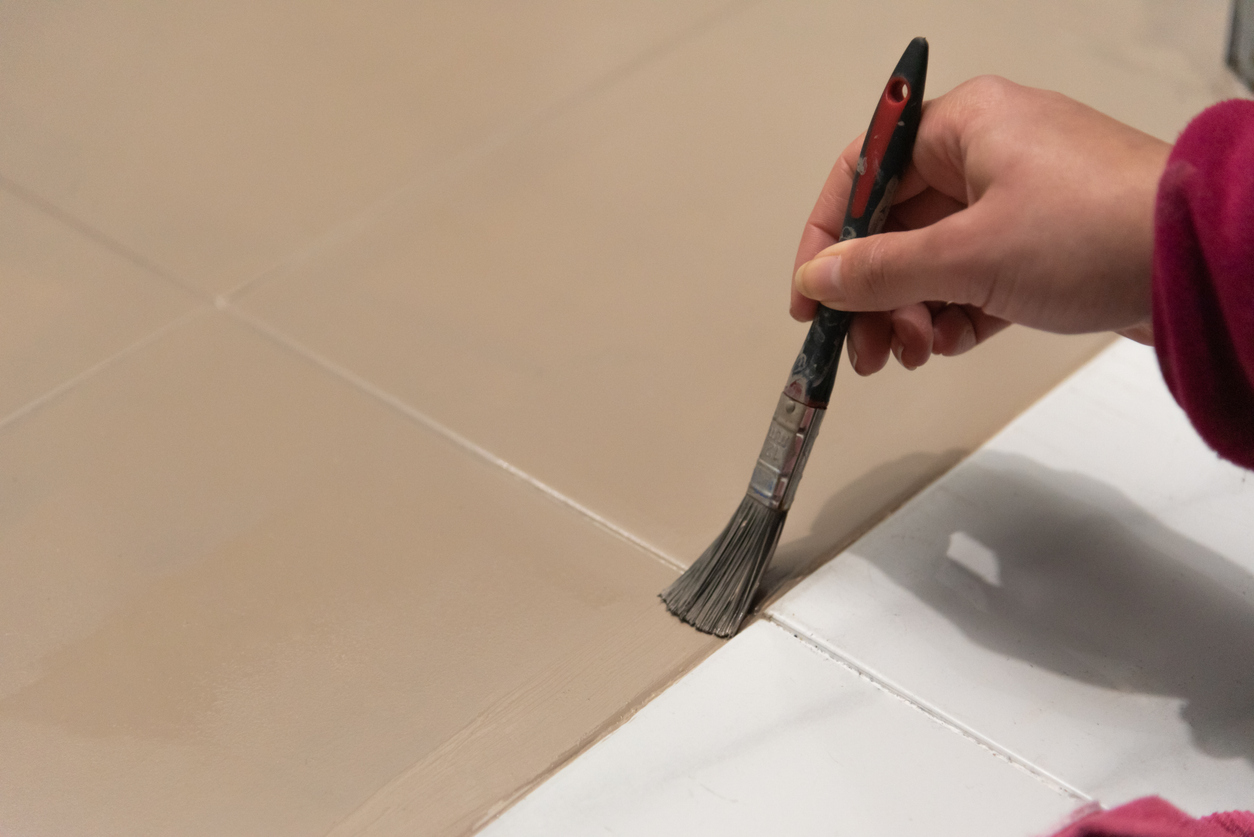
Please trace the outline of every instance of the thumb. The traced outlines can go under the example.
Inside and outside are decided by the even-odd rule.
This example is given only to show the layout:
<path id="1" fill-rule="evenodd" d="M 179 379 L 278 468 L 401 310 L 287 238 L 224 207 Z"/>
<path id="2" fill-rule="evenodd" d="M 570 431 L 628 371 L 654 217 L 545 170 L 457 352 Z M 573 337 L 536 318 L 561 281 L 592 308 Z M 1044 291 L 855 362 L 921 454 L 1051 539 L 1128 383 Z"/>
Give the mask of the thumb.
<path id="1" fill-rule="evenodd" d="M 836 309 L 852 311 L 885 311 L 931 300 L 980 305 L 987 299 L 990 275 L 980 254 L 985 248 L 980 247 L 967 222 L 971 210 L 964 210 L 920 229 L 885 233 L 838 243 L 828 247 L 798 269 L 794 277 L 794 289 L 802 295 Z"/>

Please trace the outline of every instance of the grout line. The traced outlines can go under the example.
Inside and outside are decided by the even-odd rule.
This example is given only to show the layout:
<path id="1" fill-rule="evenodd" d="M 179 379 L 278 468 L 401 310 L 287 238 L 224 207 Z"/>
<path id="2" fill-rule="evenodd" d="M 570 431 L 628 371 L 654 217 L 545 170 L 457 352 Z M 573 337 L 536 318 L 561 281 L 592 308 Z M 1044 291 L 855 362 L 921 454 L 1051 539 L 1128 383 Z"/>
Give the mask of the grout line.
<path id="1" fill-rule="evenodd" d="M 498 129 L 487 139 L 455 155 L 451 159 L 333 227 L 310 244 L 286 256 L 270 267 L 221 295 L 212 296 L 20 184 L 0 174 L 0 187 L 118 256 L 204 300 L 321 367 L 490 464 L 499 467 L 561 505 L 571 509 L 604 530 L 640 548 L 671 569 L 681 572 L 687 568 L 668 554 L 616 524 L 343 367 L 323 357 L 265 323 L 231 306 L 230 302 L 289 265 L 309 259 L 368 226 L 371 217 L 386 212 L 410 193 L 470 168 L 474 162 L 564 114 L 628 78 L 634 73 L 760 0 L 732 0 L 720 8 L 594 79 L 591 84 Z M 141 340 L 93 366 L 0 420 L 0 430 L 120 359 L 146 345 L 200 311 L 196 310 L 166 324 Z"/>
<path id="2" fill-rule="evenodd" d="M 350 241 L 372 226 L 376 219 L 387 214 L 406 198 L 444 180 L 452 179 L 473 168 L 476 162 L 549 123 L 630 77 L 640 69 L 673 51 L 682 44 L 714 28 L 721 22 L 746 8 L 757 4 L 761 0 L 732 0 L 722 7 L 599 76 L 586 86 L 499 127 L 482 140 L 462 149 L 353 215 L 334 224 L 311 242 L 284 256 L 252 277 L 244 280 L 223 294 L 224 299 L 234 301 L 268 280 L 294 266 L 309 261 L 341 242 Z"/>
<path id="3" fill-rule="evenodd" d="M 865 666 L 821 642 L 804 629 L 782 617 L 774 615 L 764 615 L 764 620 L 793 636 L 814 651 L 848 669 L 871 684 L 923 713 L 936 722 L 976 744 L 993 755 L 1028 773 L 1055 791 L 1083 803 L 1093 803 L 1096 799 L 1057 776 L 1001 746 L 944 712 L 892 683 Z"/>
<path id="4" fill-rule="evenodd" d="M 349 240 L 368 227 L 373 216 L 385 213 L 406 196 L 442 179 L 453 177 L 472 166 L 475 160 L 505 146 L 632 75 L 637 70 L 669 52 L 686 41 L 713 28 L 724 19 L 761 0 L 732 0 L 722 7 L 598 77 L 587 86 L 499 128 L 485 140 L 470 146 L 352 216 L 335 224 L 310 243 L 280 258 L 270 267 L 215 297 L 33 191 L 0 173 L 0 188 L 75 231 L 114 254 L 207 302 L 220 302 L 236 298 L 290 265 L 306 261 L 343 240 Z"/>
<path id="5" fill-rule="evenodd" d="M 172 284 L 200 301 L 202 305 L 168 322 L 137 341 L 72 377 L 0 419 L 0 431 L 85 381 L 99 372 L 146 346 L 185 321 L 205 311 L 203 304 L 213 301 L 204 291 L 184 281 L 134 250 L 15 181 L 0 173 L 0 190 L 4 191 L 55 221 L 69 228 L 91 242 L 161 280 Z"/>
<path id="6" fill-rule="evenodd" d="M 217 307 L 242 323 L 249 326 L 276 343 L 308 360 L 427 429 L 434 432 L 476 457 L 503 470 L 542 493 L 551 500 L 574 511 L 605 531 L 641 549 L 669 568 L 682 572 L 686 567 L 665 552 L 516 466 L 497 456 L 493 453 L 352 371 L 319 354 L 265 322 L 231 305 L 219 296 Z"/>
<path id="7" fill-rule="evenodd" d="M 0 431 L 46 404 L 54 400 L 93 376 L 154 342 L 168 332 L 194 317 L 199 316 L 205 311 L 205 307 L 198 307 L 166 323 L 144 337 L 65 381 L 0 419 Z"/>
<path id="8" fill-rule="evenodd" d="M 149 273 L 171 283 L 205 301 L 211 300 L 205 292 L 181 279 L 172 272 L 149 260 L 139 253 L 13 180 L 0 173 L 0 189 L 4 190 L 55 220 L 69 227 L 94 243 Z"/>

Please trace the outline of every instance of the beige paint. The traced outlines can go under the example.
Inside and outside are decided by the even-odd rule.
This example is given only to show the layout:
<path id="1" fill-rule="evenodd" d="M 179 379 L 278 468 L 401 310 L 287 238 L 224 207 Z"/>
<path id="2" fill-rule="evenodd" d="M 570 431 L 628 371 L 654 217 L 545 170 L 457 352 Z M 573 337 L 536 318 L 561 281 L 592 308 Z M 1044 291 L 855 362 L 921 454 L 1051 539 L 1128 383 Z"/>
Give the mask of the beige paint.
<path id="1" fill-rule="evenodd" d="M 545 3 L 516 8 L 495 4 L 285 4 L 0 5 L 0 420 L 0 832 L 26 834 L 463 834 L 491 815 L 715 647 L 665 614 L 655 595 L 725 522 L 743 490 L 773 405 L 804 330 L 785 316 L 788 271 L 800 225 L 839 146 L 866 125 L 867 101 L 902 42 L 896 28 L 853 28 L 848 3 Z M 968 357 L 862 380 L 845 370 L 767 585 L 775 593 L 937 475 L 1094 351 L 1103 340 L 1010 331 Z M 896 2 L 876 7 L 880 20 L 906 20 L 933 40 L 933 93 L 984 70 L 1062 89 L 1168 138 L 1220 88 L 1195 53 L 1199 18 L 1222 28 L 1222 0 L 1191 4 L 1190 26 L 1177 32 L 1152 13 L 1168 0 L 1125 0 L 1118 28 L 1083 3 L 1063 13 L 988 2 Z"/>
<path id="2" fill-rule="evenodd" d="M 87 235 L 8 190 L 0 180 L 0 423 L 53 389 L 86 372 L 106 358 L 126 348 L 195 307 L 196 298 L 117 253 L 105 249 Z"/>
<path id="3" fill-rule="evenodd" d="M 458 832 L 516 792 L 713 647 L 656 607 L 655 593 L 675 572 L 519 482 L 221 314 L 206 312 L 1 433 L 0 627 L 0 829 L 17 834 L 324 834 L 394 780 L 414 791 L 407 798 L 423 834 Z"/>
<path id="4" fill-rule="evenodd" d="M 363 229 L 238 298 L 238 303 L 311 349 L 379 385 L 630 531 L 676 562 L 688 564 L 723 526 L 743 491 L 776 399 L 805 331 L 785 313 L 789 274 L 799 231 L 837 149 L 866 125 L 868 89 L 877 90 L 884 70 L 865 70 L 902 48 L 894 32 L 853 33 L 843 28 L 841 4 L 798 2 L 750 7 L 484 159 L 478 167 L 390 207 Z M 820 561 L 988 436 L 1100 347 L 1107 337 L 1067 338 L 1020 330 L 960 360 L 941 359 L 912 374 L 896 368 L 867 382 L 843 372 L 784 539 L 782 568 Z M 1167 133 L 1209 94 L 1166 108 L 1138 71 L 1066 39 L 1046 40 L 1010 15 L 971 5 L 962 16 L 899 3 L 883 12 L 888 18 L 912 16 L 933 39 L 934 90 L 993 65 L 1044 81 L 1090 80 L 1076 94 L 1130 112 L 1149 128 Z"/>
<path id="5" fill-rule="evenodd" d="M 590 4 L 573 0 L 543 0 L 523 5 L 470 0 L 437 2 L 307 0 L 296 7 L 278 0 L 224 0 L 192 5 L 145 0 L 137 3 L 0 4 L 0 157 L 2 173 L 194 285 L 219 293 L 253 278 L 347 217 L 410 183 L 420 183 L 562 102 L 723 7 L 721 0 L 643 0 Z"/>

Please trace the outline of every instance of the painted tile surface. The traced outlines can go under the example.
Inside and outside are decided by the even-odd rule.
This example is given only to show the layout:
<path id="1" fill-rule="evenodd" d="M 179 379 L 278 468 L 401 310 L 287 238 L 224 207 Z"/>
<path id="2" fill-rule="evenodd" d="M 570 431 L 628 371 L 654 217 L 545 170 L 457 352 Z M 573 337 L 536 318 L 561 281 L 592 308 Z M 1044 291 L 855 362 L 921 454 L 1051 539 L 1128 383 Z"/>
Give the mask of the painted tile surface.
<path id="1" fill-rule="evenodd" d="M 1207 450 L 1164 388 L 1151 350 L 1123 341 L 1021 417 L 992 441 L 776 604 L 772 616 L 1025 761 L 1110 804 L 1154 792 L 1197 814 L 1254 803 L 1254 478 Z"/>
<path id="2" fill-rule="evenodd" d="M 0 423 L 26 405 L 80 375 L 194 308 L 199 299 L 95 240 L 0 186 Z"/>
<path id="3" fill-rule="evenodd" d="M 508 137 L 519 126 L 589 89 L 718 11 L 725 1 L 583 3 L 563 0 L 518 5 L 483 2 L 410 3 L 387 1 L 348 4 L 315 0 L 299 6 L 268 0 L 230 0 L 189 6 L 150 0 L 132 4 L 6 4 L 0 11 L 0 173 L 206 291 L 224 292 L 260 274 L 374 204 Z"/>
<path id="4" fill-rule="evenodd" d="M 408 809 L 382 821 L 407 834 L 458 834 L 589 740 L 599 729 L 713 648 L 713 642 L 676 622 L 657 605 L 656 592 L 675 572 L 510 476 L 224 315 L 209 312 L 178 328 L 0 433 L 0 831 L 9 834 L 325 834 L 388 787 L 403 786 Z"/>
<path id="5" fill-rule="evenodd" d="M 1205 37 L 1222 41 L 1223 0 L 1015 6 L 992 2 L 882 3 L 883 27 L 852 28 L 850 2 L 406 4 L 261 3 L 0 5 L 0 573 L 0 831 L 9 834 L 463 834 L 505 806 L 716 646 L 669 619 L 654 598 L 675 572 L 597 522 L 682 563 L 696 555 L 735 506 L 802 330 L 784 315 L 788 270 L 800 224 L 838 147 L 866 125 L 867 100 L 902 45 L 901 21 L 934 40 L 933 94 L 983 70 L 1061 89 L 1164 137 L 1226 89 Z M 770 582 L 773 589 L 829 555 L 975 446 L 1102 343 L 1011 331 L 966 359 L 859 380 L 846 372 Z M 1000 771 L 961 757 L 979 780 Z"/>
<path id="6" fill-rule="evenodd" d="M 623 725 L 481 832 L 484 837 L 571 837 L 598 834 L 647 837 L 696 834 L 755 835 L 909 834 L 1019 836 L 1046 832 L 1081 804 L 873 684 L 772 623 L 760 622 L 748 628 Z"/>
<path id="7" fill-rule="evenodd" d="M 839 148 L 864 128 L 873 99 L 904 41 L 895 27 L 847 27 L 849 4 L 801 1 L 748 6 L 483 160 L 474 170 L 390 207 L 351 237 L 241 296 L 238 304 L 308 347 L 460 432 L 686 565 L 724 525 L 744 490 L 774 404 L 805 330 L 785 313 L 793 254 L 803 221 Z M 863 381 L 845 369 L 790 522 L 769 587 L 829 556 L 999 428 L 1102 345 L 1105 337 L 1067 338 L 1020 331 L 957 361 L 941 359 L 912 374 L 896 369 Z M 932 37 L 934 94 L 978 72 L 996 69 L 1029 82 L 1060 87 L 1166 137 L 1213 95 L 1196 79 L 1166 81 L 1072 38 L 1046 37 L 998 4 L 889 4 L 876 13 Z"/>

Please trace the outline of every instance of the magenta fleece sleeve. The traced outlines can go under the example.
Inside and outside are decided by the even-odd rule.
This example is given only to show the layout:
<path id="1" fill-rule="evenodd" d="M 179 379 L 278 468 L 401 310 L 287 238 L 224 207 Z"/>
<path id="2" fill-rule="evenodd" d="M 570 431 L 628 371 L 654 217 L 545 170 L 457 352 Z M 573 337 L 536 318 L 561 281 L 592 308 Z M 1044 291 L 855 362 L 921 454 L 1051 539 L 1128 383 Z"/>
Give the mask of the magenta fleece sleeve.
<path id="1" fill-rule="evenodd" d="M 1244 467 L 1254 469 L 1254 101 L 1230 100 L 1206 109 L 1187 126 L 1174 147 L 1159 186 L 1156 209 L 1153 290 L 1153 324 L 1157 354 L 1166 383 L 1200 434 L 1220 455 Z"/>

